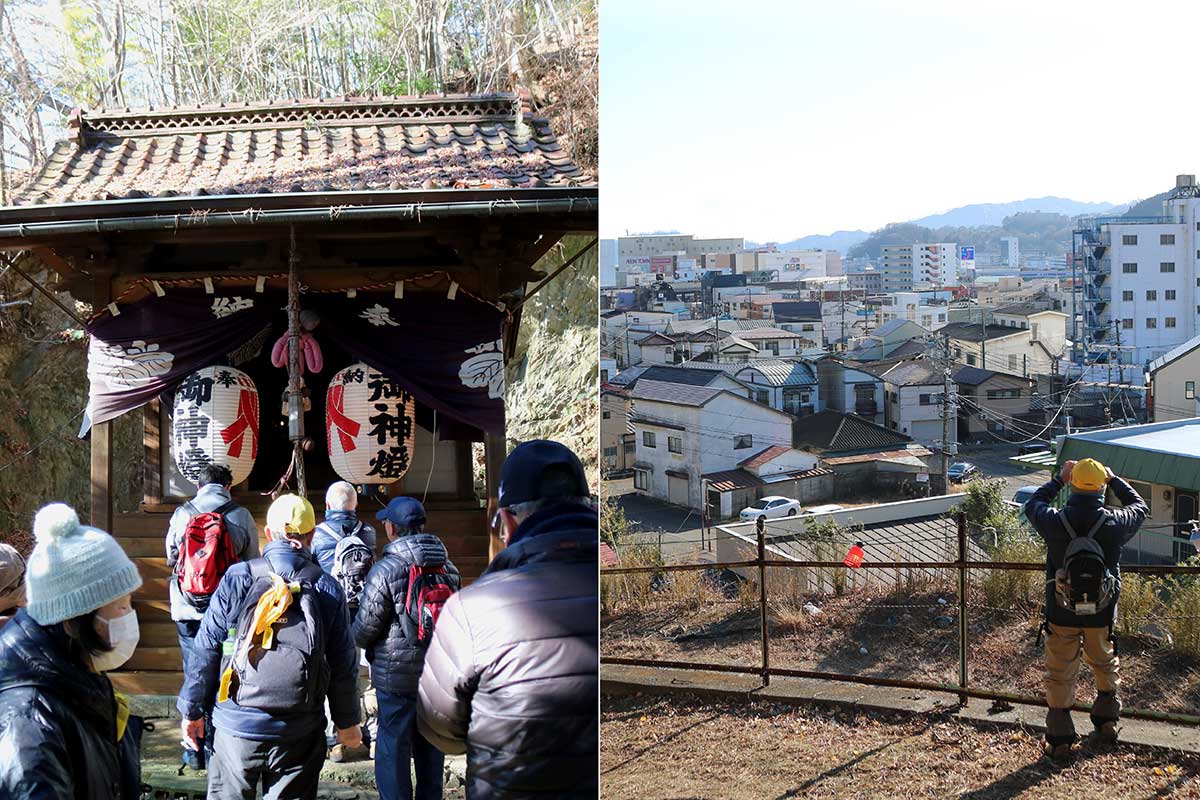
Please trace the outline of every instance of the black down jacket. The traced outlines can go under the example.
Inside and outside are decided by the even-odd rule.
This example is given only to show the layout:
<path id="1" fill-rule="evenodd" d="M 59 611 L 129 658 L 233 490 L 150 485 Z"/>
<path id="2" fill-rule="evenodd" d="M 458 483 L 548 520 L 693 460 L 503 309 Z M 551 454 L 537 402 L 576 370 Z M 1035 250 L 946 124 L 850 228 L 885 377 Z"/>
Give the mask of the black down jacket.
<path id="1" fill-rule="evenodd" d="M 41 627 L 22 609 L 0 634 L 0 798 L 39 799 L 112 800 L 120 795 L 120 764 L 117 739 L 116 700 L 108 677 L 92 672 L 68 655 L 68 638 L 60 625 Z"/>
<path id="2" fill-rule="evenodd" d="M 451 598 L 442 612 L 420 681 L 418 723 L 422 735 L 445 753 L 467 753 L 466 795 L 470 798 L 593 798 L 597 797 L 598 719 L 598 516 L 585 506 L 559 506 L 540 510 L 521 524 L 516 542 L 497 555 L 483 577 Z"/>
<path id="3" fill-rule="evenodd" d="M 427 648 L 407 639 L 403 622 L 411 565 L 433 568 L 444 567 L 455 592 L 462 586 L 459 572 L 449 560 L 445 547 L 438 537 L 430 533 L 408 534 L 391 542 L 384 547 L 381 559 L 375 563 L 367 577 L 354 625 L 354 634 L 357 645 L 364 649 L 371 667 L 371 682 L 377 690 L 394 695 L 416 695 Z"/>

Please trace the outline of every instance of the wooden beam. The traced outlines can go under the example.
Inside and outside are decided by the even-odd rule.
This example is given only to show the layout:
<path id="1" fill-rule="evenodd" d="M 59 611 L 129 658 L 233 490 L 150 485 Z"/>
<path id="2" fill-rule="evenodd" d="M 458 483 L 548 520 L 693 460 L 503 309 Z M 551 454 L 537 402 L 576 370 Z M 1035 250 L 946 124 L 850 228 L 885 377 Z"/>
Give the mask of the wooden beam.
<path id="1" fill-rule="evenodd" d="M 90 517 L 91 525 L 107 532 L 112 532 L 113 512 L 112 491 L 113 483 L 112 421 L 107 421 L 92 425 L 90 439 L 91 443 L 90 464 Z M 111 273 L 105 270 L 95 272 L 93 279 L 93 302 L 98 309 L 111 301 Z"/>
<path id="2" fill-rule="evenodd" d="M 507 455 L 505 438 L 503 434 L 485 433 L 485 474 L 487 498 L 487 517 L 489 544 L 489 560 L 494 558 L 504 547 L 503 539 L 491 533 L 490 524 L 498 507 L 497 503 L 500 473 L 501 467 Z"/>
<path id="3" fill-rule="evenodd" d="M 156 397 L 143 407 L 143 502 L 147 504 L 157 504 L 162 502 L 163 451 L 162 444 L 162 411 L 160 402 Z"/>
<path id="4" fill-rule="evenodd" d="M 460 498 L 468 499 L 474 497 L 474 479 L 472 459 L 472 442 L 455 440 L 455 447 L 456 473 L 457 479 L 457 493 Z"/>

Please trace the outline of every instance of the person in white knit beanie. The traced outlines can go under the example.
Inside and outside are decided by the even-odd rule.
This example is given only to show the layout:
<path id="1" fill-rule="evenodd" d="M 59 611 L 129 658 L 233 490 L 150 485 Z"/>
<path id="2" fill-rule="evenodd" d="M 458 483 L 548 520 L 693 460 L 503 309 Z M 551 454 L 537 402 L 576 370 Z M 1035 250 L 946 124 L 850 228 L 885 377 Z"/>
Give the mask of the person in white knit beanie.
<path id="1" fill-rule="evenodd" d="M 131 596 L 143 583 L 136 567 L 109 533 L 81 524 L 74 510 L 63 504 L 51 504 L 38 511 L 33 525 L 36 544 L 25 570 L 26 603 L 0 632 L 0 752 L 5 754 L 0 776 L 0 797 L 24 796 L 30 792 L 59 797 L 117 797 L 136 765 L 130 762 L 121 741 L 128 718 L 128 705 L 121 703 L 105 673 L 126 663 L 138 644 L 139 628 Z"/>

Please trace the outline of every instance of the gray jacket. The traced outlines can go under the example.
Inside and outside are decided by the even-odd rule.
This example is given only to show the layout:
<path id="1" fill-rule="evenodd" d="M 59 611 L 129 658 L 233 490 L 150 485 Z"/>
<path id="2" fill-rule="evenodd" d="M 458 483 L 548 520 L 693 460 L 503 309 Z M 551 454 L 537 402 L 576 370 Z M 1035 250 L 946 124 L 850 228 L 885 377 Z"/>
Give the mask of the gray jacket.
<path id="1" fill-rule="evenodd" d="M 174 572 L 179 556 L 182 539 L 191 515 L 186 505 L 180 505 L 170 519 L 166 543 L 167 564 L 172 570 L 169 582 L 171 617 L 175 621 L 201 620 L 204 614 L 188 602 L 178 587 L 178 579 Z M 259 557 L 258 530 L 252 515 L 247 509 L 237 505 L 225 517 L 226 525 L 238 557 L 243 562 Z M 217 484 L 207 484 L 201 488 L 190 502 L 198 513 L 211 512 L 230 501 L 231 495 L 224 487 Z"/>
<path id="2" fill-rule="evenodd" d="M 466 795 L 472 799 L 559 798 L 596 798 L 598 791 L 596 764 L 598 756 L 598 600 L 597 591 L 598 517 L 591 509 L 558 507 L 541 510 L 522 523 L 519 540 L 500 553 L 479 580 L 452 596 L 442 609 L 419 681 L 418 726 L 425 739 L 447 754 L 467 752 Z"/>

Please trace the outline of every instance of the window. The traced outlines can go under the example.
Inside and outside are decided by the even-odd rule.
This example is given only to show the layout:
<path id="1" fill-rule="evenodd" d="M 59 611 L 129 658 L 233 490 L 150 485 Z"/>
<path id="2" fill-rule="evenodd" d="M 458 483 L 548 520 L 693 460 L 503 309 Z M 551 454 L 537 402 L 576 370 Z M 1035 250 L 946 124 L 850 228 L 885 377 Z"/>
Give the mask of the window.
<path id="1" fill-rule="evenodd" d="M 600 375 L 601 383 L 608 383 L 609 372 L 606 368 L 600 371 Z"/>
<path id="2" fill-rule="evenodd" d="M 642 490 L 649 490 L 649 484 L 648 473 L 643 470 L 635 470 L 634 475 L 634 483 L 635 489 Z"/>
<path id="3" fill-rule="evenodd" d="M 1165 273 L 1175 273 L 1175 262 L 1160 262 L 1160 272 Z"/>
<path id="4" fill-rule="evenodd" d="M 932 405 L 932 395 L 928 393 L 924 393 L 919 395 L 919 405 Z"/>
<path id="5" fill-rule="evenodd" d="M 1137 245 L 1138 241 L 1137 235 L 1129 235 L 1127 234 L 1122 236 L 1122 245 Z"/>
<path id="6" fill-rule="evenodd" d="M 631 440 L 624 442 L 624 449 L 627 454 L 631 454 L 635 452 L 636 448 L 636 443 Z"/>
<path id="7" fill-rule="evenodd" d="M 1157 329 L 1157 318 L 1146 318 L 1146 329 Z"/>
<path id="8" fill-rule="evenodd" d="M 1126 302 L 1132 302 L 1134 299 L 1134 292 L 1131 290 L 1127 290 L 1122 292 L 1122 300 Z"/>
<path id="9" fill-rule="evenodd" d="M 1016 399 L 1021 397 L 1021 389 L 1000 389 L 998 390 L 987 390 L 987 400 L 1004 399 Z"/>
<path id="10" fill-rule="evenodd" d="M 1165 328 L 1176 328 L 1176 317 L 1165 317 Z"/>
<path id="11" fill-rule="evenodd" d="M 1160 245 L 1175 245 L 1175 238 L 1174 234 L 1160 234 Z"/>
<path id="12" fill-rule="evenodd" d="M 1157 301 L 1157 290 L 1146 290 L 1146 301 Z"/>
<path id="13" fill-rule="evenodd" d="M 602 414 L 602 418 L 605 419 L 610 419 L 611 415 L 611 411 L 603 411 Z"/>
<path id="14" fill-rule="evenodd" d="M 1011 371 L 1015 371 L 1019 366 L 1018 354 L 1008 354 L 1008 369 Z"/>
<path id="15" fill-rule="evenodd" d="M 1187 381 L 1185 384 L 1185 399 L 1194 400 L 1196 395 L 1195 392 L 1195 381 Z"/>
<path id="16" fill-rule="evenodd" d="M 1122 263 L 1122 272 L 1126 274 L 1130 274 L 1137 273 L 1137 263 Z"/>
<path id="17" fill-rule="evenodd" d="M 1126 319 L 1122 319 L 1122 328 L 1127 330 L 1133 328 L 1133 319 L 1129 318 L 1124 318 Z"/>
<path id="18" fill-rule="evenodd" d="M 606 458 L 615 459 L 617 454 L 617 447 L 607 447 L 603 449 L 603 453 Z"/>
<path id="19" fill-rule="evenodd" d="M 1172 301 L 1176 300 L 1176 290 L 1164 290 L 1164 299 L 1168 301 Z"/>
<path id="20" fill-rule="evenodd" d="M 668 436 L 668 450 L 672 453 L 682 453 L 682 441 L 681 437 L 672 436 Z"/>
<path id="21" fill-rule="evenodd" d="M 734 437 L 734 449 L 747 449 L 753 447 L 752 435 L 739 435 Z"/>
<path id="22" fill-rule="evenodd" d="M 810 331 L 810 332 L 814 330 L 814 325 L 806 323 L 801 325 L 801 330 L 804 331 Z"/>
<path id="23" fill-rule="evenodd" d="M 967 364 L 970 366 L 975 366 L 977 362 L 976 356 L 968 354 L 966 358 Z"/>
<path id="24" fill-rule="evenodd" d="M 769 405 L 770 403 L 769 390 L 754 390 L 754 401 L 764 405 Z"/>
<path id="25" fill-rule="evenodd" d="M 643 431 L 643 446 L 649 448 L 656 448 L 656 433 L 649 431 Z"/>

